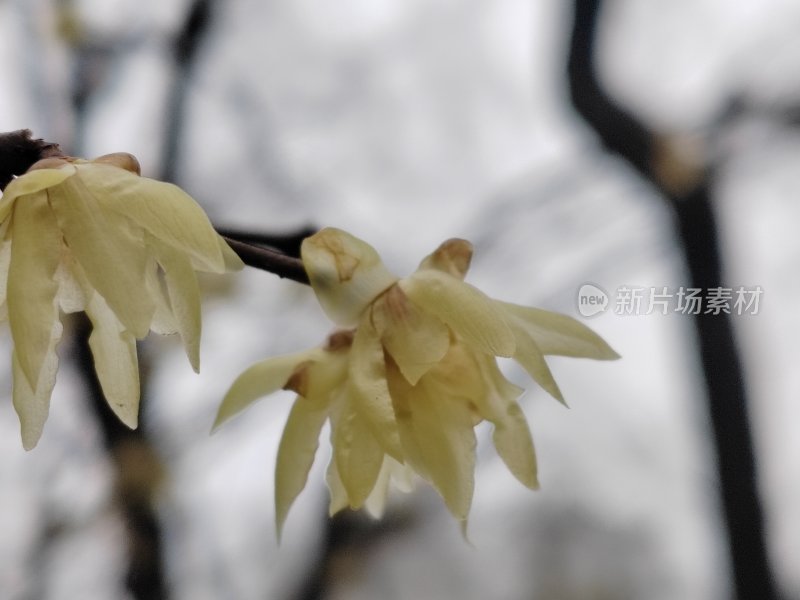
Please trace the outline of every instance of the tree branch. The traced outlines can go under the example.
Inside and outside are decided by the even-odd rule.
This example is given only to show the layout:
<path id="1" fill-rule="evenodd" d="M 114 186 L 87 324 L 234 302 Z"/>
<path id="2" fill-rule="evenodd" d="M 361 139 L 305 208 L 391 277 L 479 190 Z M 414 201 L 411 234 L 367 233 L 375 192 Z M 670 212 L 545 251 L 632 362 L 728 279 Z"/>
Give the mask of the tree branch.
<path id="1" fill-rule="evenodd" d="M 58 144 L 47 142 L 41 139 L 33 139 L 31 130 L 26 129 L 0 134 L 0 190 L 4 190 L 13 178 L 26 172 L 31 165 L 43 158 L 63 155 Z"/>
<path id="2" fill-rule="evenodd" d="M 604 146 L 627 161 L 641 176 L 654 184 L 674 211 L 676 230 L 681 241 L 692 287 L 705 289 L 723 286 L 723 269 L 712 199 L 713 171 L 696 165 L 690 177 L 677 181 L 671 178 L 674 169 L 664 168 L 663 161 L 681 161 L 683 156 L 665 151 L 658 136 L 607 95 L 598 81 L 593 61 L 598 22 L 603 0 L 576 0 L 567 71 L 573 104 L 577 111 L 596 132 Z M 757 472 L 751 435 L 743 373 L 735 343 L 733 328 L 729 314 L 696 314 L 694 320 L 707 395 L 708 410 L 713 431 L 721 497 L 736 598 L 740 600 L 772 600 L 778 598 L 777 587 L 769 563 L 764 531 L 764 519 L 758 494 Z"/>
<path id="3" fill-rule="evenodd" d="M 297 230 L 283 233 L 270 233 L 250 231 L 244 231 L 222 227 L 215 226 L 216 231 L 223 237 L 232 239 L 252 245 L 269 247 L 291 257 L 299 258 L 301 244 L 303 240 L 317 232 L 316 228 L 309 226 L 303 227 Z"/>
<path id="4" fill-rule="evenodd" d="M 223 236 L 225 240 L 246 265 L 275 274 L 282 278 L 286 278 L 309 286 L 310 283 L 301 259 L 288 256 L 275 250 L 239 241 L 235 239 Z"/>

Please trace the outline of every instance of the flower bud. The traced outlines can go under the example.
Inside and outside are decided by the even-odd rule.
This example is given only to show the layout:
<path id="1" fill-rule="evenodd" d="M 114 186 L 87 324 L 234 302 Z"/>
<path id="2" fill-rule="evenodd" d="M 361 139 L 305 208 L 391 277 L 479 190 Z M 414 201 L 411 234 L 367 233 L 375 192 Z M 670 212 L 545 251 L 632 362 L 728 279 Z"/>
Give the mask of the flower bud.
<path id="1" fill-rule="evenodd" d="M 472 244 L 467 240 L 455 238 L 451 238 L 442 243 L 435 251 L 421 262 L 420 268 L 432 268 L 449 274 L 460 279 L 464 279 L 470 265 L 473 252 Z"/>
<path id="2" fill-rule="evenodd" d="M 95 159 L 91 162 L 96 163 L 107 164 L 121 168 L 137 175 L 141 175 L 141 168 L 138 160 L 133 154 L 122 152 L 118 152 L 116 153 L 106 154 Z"/>

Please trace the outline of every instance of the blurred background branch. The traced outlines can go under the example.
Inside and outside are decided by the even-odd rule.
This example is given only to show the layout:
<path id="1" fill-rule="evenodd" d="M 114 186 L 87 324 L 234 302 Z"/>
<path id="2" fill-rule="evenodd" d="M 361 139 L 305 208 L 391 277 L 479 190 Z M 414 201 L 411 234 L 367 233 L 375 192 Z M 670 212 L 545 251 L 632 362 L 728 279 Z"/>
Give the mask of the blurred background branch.
<path id="1" fill-rule="evenodd" d="M 644 178 L 652 183 L 667 201 L 674 214 L 676 233 L 681 243 L 691 286 L 705 290 L 726 286 L 713 199 L 714 169 L 701 164 L 685 164 L 676 169 L 672 165 L 692 159 L 680 154 L 680 149 L 641 122 L 606 93 L 597 76 L 595 51 L 604 2 L 600 0 L 576 0 L 567 67 L 569 86 L 574 107 L 596 133 L 605 149 L 623 158 Z M 760 599 L 771 600 L 778 598 L 775 580 L 770 566 L 752 437 L 744 377 L 729 313 L 708 314 L 704 307 L 694 318 L 718 468 L 720 492 L 732 568 L 735 596 L 740 600 Z"/>

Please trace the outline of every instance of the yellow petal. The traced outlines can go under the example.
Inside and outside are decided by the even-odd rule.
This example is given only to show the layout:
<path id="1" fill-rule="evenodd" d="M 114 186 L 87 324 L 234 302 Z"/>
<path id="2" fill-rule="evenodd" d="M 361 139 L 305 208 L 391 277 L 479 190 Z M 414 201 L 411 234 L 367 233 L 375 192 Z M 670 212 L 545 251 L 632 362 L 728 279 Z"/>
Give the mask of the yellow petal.
<path id="1" fill-rule="evenodd" d="M 391 473 L 391 465 L 390 461 L 397 463 L 389 456 L 385 454 L 375 485 L 364 503 L 364 507 L 373 518 L 380 519 L 383 515 L 385 509 L 388 492 Z"/>
<path id="2" fill-rule="evenodd" d="M 419 269 L 434 269 L 447 273 L 456 278 L 463 280 L 469 268 L 471 262 L 473 251 L 472 245 L 469 241 L 462 239 L 454 238 L 445 241 L 430 255 L 425 258 L 419 265 Z"/>
<path id="3" fill-rule="evenodd" d="M 517 344 L 516 352 L 513 357 L 541 387 L 562 404 L 566 404 L 562 394 L 546 362 L 543 354 L 533 337 L 529 335 L 528 330 L 521 327 L 513 327 Z M 514 323 L 513 317 L 510 323 Z"/>
<path id="4" fill-rule="evenodd" d="M 138 338 L 146 337 L 155 308 L 145 284 L 145 273 L 148 259 L 141 229 L 134 228 L 128 221 L 104 207 L 102 202 L 84 184 L 79 176 L 67 180 L 55 188 L 48 190 L 50 202 L 66 241 L 77 262 L 81 265 L 88 281 L 103 297 L 122 323 Z"/>
<path id="5" fill-rule="evenodd" d="M 393 286 L 372 306 L 372 320 L 385 348 L 397 364 L 401 372 L 411 384 L 416 384 L 420 377 L 445 356 L 450 344 L 450 335 L 447 326 L 438 318 L 423 311 L 416 305 L 409 301 L 399 286 Z"/>
<path id="6" fill-rule="evenodd" d="M 134 430 L 138 425 L 138 415 L 140 396 L 138 360 L 135 339 L 132 333 L 125 329 L 100 295 L 95 293 L 86 306 L 86 312 L 94 326 L 88 342 L 94 359 L 95 369 L 107 403 L 120 420 L 127 426 Z"/>
<path id="7" fill-rule="evenodd" d="M 56 319 L 52 323 L 50 339 L 43 363 L 35 386 L 30 385 L 17 359 L 16 350 L 12 354 L 12 370 L 13 374 L 12 397 L 13 404 L 20 420 L 22 443 L 25 450 L 30 450 L 35 447 L 41 436 L 49 411 L 50 399 L 55 382 L 58 368 L 58 357 L 55 349 L 61 337 L 63 329 L 60 321 Z"/>
<path id="8" fill-rule="evenodd" d="M 348 372 L 349 346 L 331 349 L 329 345 L 322 349 L 317 349 L 314 360 L 299 381 L 295 380 L 291 381 L 287 388 L 296 391 L 311 401 L 321 405 L 328 406 L 332 400 L 334 394 L 338 392 L 345 382 Z"/>
<path id="9" fill-rule="evenodd" d="M 491 299 L 474 287 L 447 274 L 433 269 L 426 269 L 418 271 L 398 283 L 412 302 L 418 304 L 421 308 L 442 320 L 456 333 L 470 344 L 487 353 L 499 356 L 512 356 L 515 348 L 514 336 L 505 321 L 504 311 Z"/>
<path id="10" fill-rule="evenodd" d="M 331 517 L 349 506 L 348 496 L 340 477 L 336 465 L 335 457 L 331 457 L 326 473 L 326 482 L 330 492 L 329 515 Z"/>
<path id="11" fill-rule="evenodd" d="M 522 484 L 531 489 L 538 489 L 537 466 L 536 456 L 532 438 L 525 416 L 517 402 L 508 403 L 506 417 L 503 421 L 496 424 L 493 433 L 493 442 L 498 453 L 511 472 Z"/>
<path id="12" fill-rule="evenodd" d="M 58 286 L 54 278 L 60 260 L 61 244 L 61 235 L 52 212 L 48 206 L 46 192 L 27 196 L 16 207 L 13 218 L 13 236 L 7 286 L 7 302 L 11 332 L 19 365 L 31 388 L 35 389 L 41 367 L 51 342 L 52 322 L 57 319 L 57 304 L 55 300 Z"/>
<path id="13" fill-rule="evenodd" d="M 461 399 L 448 396 L 434 396 L 427 393 L 424 377 L 409 395 L 410 426 L 408 434 L 412 435 L 431 483 L 442 496 L 450 512 L 459 520 L 466 521 L 470 508 L 474 487 L 475 450 L 476 440 L 473 428 L 473 419 L 467 403 Z"/>
<path id="14" fill-rule="evenodd" d="M 78 166 L 80 178 L 91 191 L 103 199 L 104 207 L 109 208 L 130 219 L 160 240 L 190 254 L 195 268 L 219 273 L 224 272 L 226 267 L 218 236 L 205 213 L 191 197 L 177 186 L 139 176 L 126 170 L 109 165 L 92 163 Z"/>
<path id="15" fill-rule="evenodd" d="M 422 377 L 416 386 L 411 386 L 392 364 L 388 370 L 389 380 L 404 455 L 408 464 L 439 491 L 452 514 L 460 520 L 465 521 L 470 507 L 474 485 L 475 437 L 473 428 L 479 419 L 475 415 L 475 399 L 485 396 L 487 388 L 479 367 L 464 345 L 455 343 L 444 360 Z"/>
<path id="16" fill-rule="evenodd" d="M 383 460 L 383 451 L 365 418 L 356 410 L 351 401 L 345 398 L 331 411 L 331 439 L 337 470 L 347 494 L 349 506 L 353 509 L 360 509 L 375 486 Z"/>
<path id="17" fill-rule="evenodd" d="M 22 196 L 36 193 L 59 184 L 76 173 L 76 168 L 65 161 L 61 167 L 48 169 L 38 169 L 24 174 L 12 180 L 3 191 L 0 203 L 0 222 L 4 221 L 9 215 L 17 198 Z"/>
<path id="18" fill-rule="evenodd" d="M 4 240 L 0 242 L 0 320 L 7 320 L 7 294 L 8 278 L 11 255 L 11 240 Z"/>
<path id="19" fill-rule="evenodd" d="M 171 309 L 177 327 L 183 341 L 188 358 L 195 372 L 199 372 L 199 349 L 201 334 L 201 313 L 200 292 L 196 274 L 188 258 L 182 253 L 156 239 L 149 236 L 148 243 L 153 249 L 159 263 L 163 269 L 168 291 Z"/>
<path id="20" fill-rule="evenodd" d="M 81 278 L 85 283 L 85 275 L 75 276 L 75 271 L 80 269 L 68 248 L 62 245 L 61 252 L 61 259 L 55 277 L 59 287 L 57 296 L 60 308 L 66 314 L 84 311 L 87 303 L 87 295 L 85 289 L 88 291 L 90 296 L 92 291 L 90 286 L 86 282 L 83 286 L 78 282 Z"/>
<path id="21" fill-rule="evenodd" d="M 356 331 L 350 351 L 350 360 L 348 374 L 348 391 L 356 410 L 364 417 L 364 421 L 384 451 L 398 460 L 402 460 L 402 456 L 392 403 L 386 378 L 386 367 L 383 347 L 368 315 L 365 315 Z"/>
<path id="22" fill-rule="evenodd" d="M 386 269 L 374 248 L 365 242 L 341 230 L 333 228 L 327 228 L 303 240 L 301 248 L 302 259 L 311 284 L 322 308 L 331 319 L 338 324 L 346 326 L 355 325 L 366 308 L 373 300 L 398 279 Z"/>
<path id="23" fill-rule="evenodd" d="M 226 394 L 219 408 L 212 430 L 216 430 L 226 421 L 246 408 L 256 400 L 262 397 L 284 388 L 298 365 L 318 356 L 317 349 L 268 359 L 255 363 L 241 374 L 234 382 Z"/>
<path id="24" fill-rule="evenodd" d="M 477 364 L 487 385 L 487 392 L 479 405 L 479 409 L 486 419 L 493 423 L 493 441 L 498 454 L 515 477 L 524 485 L 532 489 L 538 489 L 537 464 L 535 451 L 528 423 L 517 401 L 523 390 L 509 382 L 500 372 L 494 359 L 490 357 L 478 357 Z"/>
<path id="25" fill-rule="evenodd" d="M 222 237 L 218 235 L 218 244 L 223 257 L 224 266 L 226 271 L 237 271 L 243 269 L 244 265 L 240 257 L 236 254 Z"/>
<path id="26" fill-rule="evenodd" d="M 500 302 L 504 310 L 514 318 L 513 327 L 522 329 L 531 337 L 544 355 L 556 355 L 603 360 L 619 359 L 619 355 L 596 333 L 572 317 L 558 313 L 535 308 Z"/>
<path id="27" fill-rule="evenodd" d="M 146 271 L 145 280 L 145 284 L 147 291 L 155 305 L 154 313 L 150 328 L 154 332 L 159 334 L 168 335 L 174 334 L 178 332 L 178 326 L 175 319 L 170 302 L 164 279 L 164 274 L 157 261 L 152 256 Z"/>
<path id="28" fill-rule="evenodd" d="M 275 478 L 276 524 L 278 539 L 280 538 L 285 520 L 295 499 L 304 488 L 318 448 L 320 431 L 327 417 L 327 408 L 299 396 L 295 401 L 283 431 L 278 451 Z"/>
<path id="29" fill-rule="evenodd" d="M 392 484 L 403 492 L 410 492 L 413 488 L 413 473 L 409 467 L 398 462 L 386 454 L 379 475 L 374 488 L 366 500 L 364 506 L 367 511 L 373 518 L 380 519 L 383 515 L 387 502 L 390 485 Z"/>

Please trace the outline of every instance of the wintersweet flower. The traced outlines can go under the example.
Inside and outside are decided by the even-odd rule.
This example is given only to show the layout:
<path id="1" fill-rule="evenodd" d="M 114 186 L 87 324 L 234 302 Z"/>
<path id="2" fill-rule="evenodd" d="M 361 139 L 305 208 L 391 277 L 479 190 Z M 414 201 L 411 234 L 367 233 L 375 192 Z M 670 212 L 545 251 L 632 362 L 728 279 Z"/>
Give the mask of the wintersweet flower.
<path id="1" fill-rule="evenodd" d="M 56 347 L 62 335 L 61 313 L 85 311 L 94 326 L 89 340 L 97 374 L 109 406 L 128 427 L 138 426 L 139 378 L 135 341 L 151 331 L 180 334 L 193 369 L 199 368 L 200 300 L 195 270 L 219 273 L 241 267 L 241 261 L 216 233 L 202 209 L 178 187 L 139 176 L 138 161 L 129 154 L 112 154 L 90 161 L 62 158 L 45 158 L 8 184 L 0 200 L 0 312 L 9 320 L 13 344 L 13 403 L 21 422 L 23 446 L 28 450 L 37 444 L 47 417 L 58 366 Z"/>
<path id="2" fill-rule="evenodd" d="M 390 480 L 395 479 L 401 489 L 409 489 L 410 475 L 396 459 L 384 453 L 354 401 L 354 382 L 360 380 L 360 373 L 353 373 L 359 365 L 353 358 L 354 331 L 340 330 L 331 334 L 323 346 L 299 353 L 267 359 L 254 364 L 236 379 L 220 407 L 214 425 L 214 430 L 259 398 L 282 389 L 294 391 L 297 395 L 283 432 L 278 451 L 275 479 L 276 522 L 279 535 L 291 505 L 305 486 L 319 443 L 320 432 L 325 422 L 330 420 L 334 459 L 330 462 L 326 478 L 331 491 L 330 512 L 331 516 L 345 507 L 360 508 L 364 506 L 376 517 L 382 513 Z"/>
<path id="3" fill-rule="evenodd" d="M 512 357 L 549 393 L 563 403 L 563 397 L 543 356 L 558 355 L 606 360 L 619 357 L 594 331 L 565 315 L 493 300 L 463 280 L 472 258 L 472 247 L 466 240 L 450 239 L 424 260 L 414 274 L 401 280 L 388 271 L 372 247 L 344 231 L 328 228 L 303 241 L 302 257 L 309 279 L 323 309 L 337 324 L 356 329 L 334 335 L 325 347 L 257 363 L 237 379 L 223 401 L 216 421 L 217 426 L 261 396 L 285 387 L 298 393 L 280 443 L 276 473 L 277 514 L 279 529 L 293 500 L 304 486 L 317 449 L 319 433 L 325 421 L 330 419 L 333 456 L 328 471 L 332 513 L 346 506 L 359 509 L 373 495 L 385 497 L 387 470 L 412 469 L 434 486 L 455 518 L 466 523 L 474 487 L 476 425 L 484 420 L 492 423 L 494 447 L 513 475 L 528 488 L 538 488 L 536 459 L 530 431 L 517 400 L 523 390 L 509 382 L 499 370 L 495 357 Z"/>

